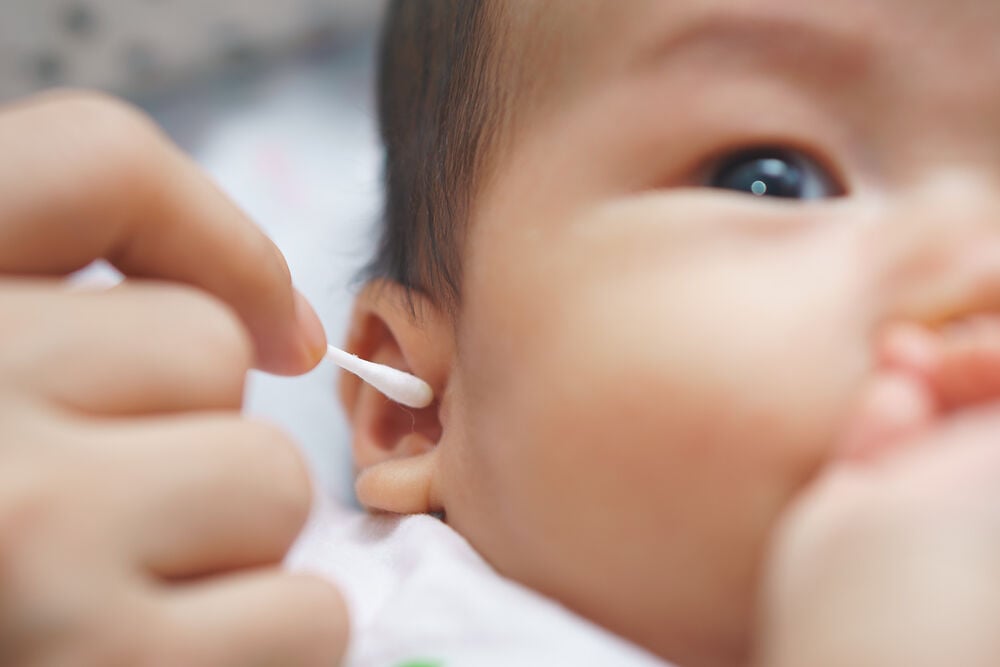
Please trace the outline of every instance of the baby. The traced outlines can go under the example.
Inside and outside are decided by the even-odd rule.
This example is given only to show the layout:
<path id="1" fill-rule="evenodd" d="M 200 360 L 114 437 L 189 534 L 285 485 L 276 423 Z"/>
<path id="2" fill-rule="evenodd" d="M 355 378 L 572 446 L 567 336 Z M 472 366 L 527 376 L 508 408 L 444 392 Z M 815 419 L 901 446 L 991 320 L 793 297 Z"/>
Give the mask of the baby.
<path id="1" fill-rule="evenodd" d="M 1000 5 L 990 0 L 846 0 L 837 4 L 770 0 L 619 0 L 436 2 L 395 1 L 390 5 L 381 55 L 379 118 L 387 152 L 385 225 L 368 284 L 358 299 L 346 347 L 363 358 L 408 370 L 429 382 L 437 398 L 429 408 L 406 411 L 349 375 L 340 389 L 353 429 L 359 500 L 371 510 L 402 514 L 437 513 L 500 573 L 665 659 L 689 666 L 741 664 L 749 659 L 765 551 L 778 520 L 821 471 L 877 364 L 873 341 L 888 323 L 933 324 L 996 307 L 999 148 L 987 138 L 1000 136 Z"/>

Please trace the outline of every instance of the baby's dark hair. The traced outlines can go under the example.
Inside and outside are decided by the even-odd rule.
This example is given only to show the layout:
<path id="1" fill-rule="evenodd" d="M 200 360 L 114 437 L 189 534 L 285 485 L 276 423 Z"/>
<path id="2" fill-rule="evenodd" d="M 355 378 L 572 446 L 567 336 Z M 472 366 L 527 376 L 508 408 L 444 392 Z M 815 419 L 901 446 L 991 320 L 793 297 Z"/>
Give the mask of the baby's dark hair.
<path id="1" fill-rule="evenodd" d="M 379 127 L 385 150 L 385 208 L 378 249 L 368 271 L 368 278 L 388 278 L 429 297 L 435 304 L 454 312 L 459 305 L 461 292 L 461 254 L 471 203 L 488 167 L 488 158 L 504 119 L 499 68 L 499 20 L 496 0 L 392 0 L 388 4 L 381 40 L 377 88 Z"/>

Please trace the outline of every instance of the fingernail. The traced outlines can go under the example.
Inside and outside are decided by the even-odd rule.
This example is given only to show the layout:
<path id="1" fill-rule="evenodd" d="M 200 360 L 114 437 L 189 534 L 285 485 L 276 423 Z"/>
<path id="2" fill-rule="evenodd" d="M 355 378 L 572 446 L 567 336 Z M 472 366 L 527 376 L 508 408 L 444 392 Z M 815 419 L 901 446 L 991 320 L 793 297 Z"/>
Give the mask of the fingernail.
<path id="1" fill-rule="evenodd" d="M 315 365 L 325 356 L 327 348 L 327 337 L 321 321 L 315 311 L 304 296 L 297 289 L 294 293 L 296 314 L 296 318 L 299 325 L 310 365 Z"/>
<path id="2" fill-rule="evenodd" d="M 929 373 L 934 367 L 938 358 L 938 338 L 934 333 L 927 329 L 913 325 L 897 325 L 890 330 L 886 336 L 884 343 L 884 362 L 893 370 L 907 371 L 925 374 Z"/>
<path id="3" fill-rule="evenodd" d="M 920 432 L 934 418 L 936 407 L 929 389 L 923 382 L 908 374 L 894 372 L 883 374 L 871 382 L 839 448 L 839 458 L 850 461 L 870 461 L 875 460 L 900 447 L 906 439 Z"/>

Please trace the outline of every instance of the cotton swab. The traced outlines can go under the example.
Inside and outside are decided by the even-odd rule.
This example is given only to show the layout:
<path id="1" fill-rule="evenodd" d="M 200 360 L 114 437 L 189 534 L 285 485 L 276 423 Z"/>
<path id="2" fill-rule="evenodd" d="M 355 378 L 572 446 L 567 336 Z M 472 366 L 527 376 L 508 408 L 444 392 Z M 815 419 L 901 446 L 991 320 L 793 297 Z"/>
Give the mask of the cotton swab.
<path id="1" fill-rule="evenodd" d="M 329 344 L 327 356 L 336 364 L 343 369 L 356 375 L 392 400 L 411 408 L 425 408 L 434 401 L 433 390 L 426 382 L 408 373 L 388 366 L 367 361 Z"/>

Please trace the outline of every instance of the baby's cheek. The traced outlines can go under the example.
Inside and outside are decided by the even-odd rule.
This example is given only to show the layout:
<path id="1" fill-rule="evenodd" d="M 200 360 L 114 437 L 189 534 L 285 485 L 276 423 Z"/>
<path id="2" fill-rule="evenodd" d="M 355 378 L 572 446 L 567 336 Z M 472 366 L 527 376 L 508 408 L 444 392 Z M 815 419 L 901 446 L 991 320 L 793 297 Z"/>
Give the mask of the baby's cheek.
<path id="1" fill-rule="evenodd" d="M 489 512 L 490 534 L 476 535 L 474 541 L 502 571 L 593 615 L 609 607 L 607 588 L 612 585 L 621 599 L 613 601 L 663 615 L 656 605 L 679 599 L 690 609 L 706 600 L 728 600 L 727 611 L 704 611 L 717 618 L 752 607 L 759 556 L 775 519 L 823 459 L 838 412 L 833 389 L 820 391 L 815 386 L 830 383 L 836 373 L 803 363 L 812 355 L 777 340 L 771 345 L 758 344 L 750 356 L 723 344 L 724 333 L 691 316 L 685 329 L 652 324 L 647 312 L 644 326 L 622 326 L 577 312 L 571 319 L 572 303 L 564 299 L 560 319 L 578 325 L 558 332 L 554 326 L 538 326 L 531 348 L 505 362 L 504 392 L 480 404 L 483 448 L 476 453 L 488 470 L 490 497 L 501 499 Z M 590 590 L 594 572 L 601 572 L 600 590 Z M 790 362 L 777 370 L 770 358 Z"/>
<path id="2" fill-rule="evenodd" d="M 481 308 L 471 340 L 480 367 L 475 374 L 490 389 L 491 407 L 506 411 L 500 428 L 517 430 L 516 440 L 534 443 L 525 455 L 536 459 L 536 470 L 594 461 L 610 496 L 617 492 L 617 484 L 628 486 L 630 496 L 640 497 L 638 479 L 659 494 L 673 494 L 693 479 L 702 483 L 747 485 L 742 476 L 753 474 L 752 483 L 779 490 L 799 483 L 820 461 L 868 363 L 864 321 L 851 305 L 857 301 L 835 279 L 811 280 L 805 269 L 822 272 L 816 263 L 720 253 L 689 262 L 601 270 L 601 263 L 574 263 L 564 256 L 546 263 L 548 280 L 531 281 L 525 270 L 498 288 L 495 282 L 470 309 Z M 683 479 L 665 491 L 663 480 L 684 471 Z"/>
<path id="3" fill-rule="evenodd" d="M 716 510 L 721 514 L 746 495 L 751 512 L 760 497 L 766 504 L 797 486 L 818 466 L 867 364 L 867 323 L 857 304 L 863 302 L 842 247 L 824 238 L 770 244 L 750 238 L 661 252 L 639 251 L 636 241 L 608 235 L 566 234 L 559 236 L 561 252 L 527 242 L 505 248 L 502 237 L 485 246 L 498 253 L 485 255 L 469 269 L 465 349 L 471 382 L 482 387 L 481 412 L 496 416 L 492 427 L 510 436 L 503 449 L 539 474 L 536 491 L 543 497 L 552 484 L 541 475 L 561 474 L 557 482 L 586 502 L 653 507 L 644 513 Z"/>

